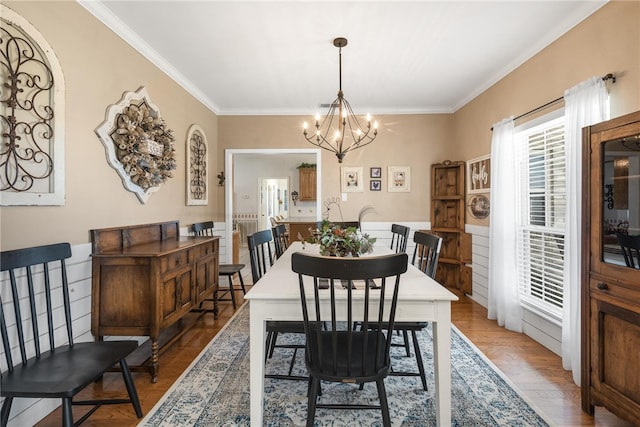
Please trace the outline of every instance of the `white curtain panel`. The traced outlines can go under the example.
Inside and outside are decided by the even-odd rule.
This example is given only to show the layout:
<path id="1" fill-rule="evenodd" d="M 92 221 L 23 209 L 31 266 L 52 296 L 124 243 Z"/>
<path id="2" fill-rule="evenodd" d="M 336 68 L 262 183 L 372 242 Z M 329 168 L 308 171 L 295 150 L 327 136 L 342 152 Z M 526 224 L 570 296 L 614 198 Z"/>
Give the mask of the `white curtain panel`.
<path id="1" fill-rule="evenodd" d="M 562 352 L 563 368 L 572 371 L 574 382 L 580 386 L 581 346 L 581 316 L 580 303 L 581 279 L 580 275 L 581 263 L 581 230 L 582 218 L 581 214 L 582 144 L 582 128 L 609 119 L 609 101 L 605 82 L 599 77 L 593 77 L 567 90 L 564 95 L 565 107 L 565 138 L 566 172 L 567 179 L 565 249 L 562 342 Z"/>
<path id="2" fill-rule="evenodd" d="M 488 318 L 497 320 L 498 324 L 510 330 L 522 332 L 522 309 L 519 302 L 516 263 L 516 221 L 517 217 L 516 190 L 516 150 L 514 138 L 514 121 L 511 117 L 494 125 L 491 149 L 491 182 L 490 203 L 491 209 L 489 239 Z"/>

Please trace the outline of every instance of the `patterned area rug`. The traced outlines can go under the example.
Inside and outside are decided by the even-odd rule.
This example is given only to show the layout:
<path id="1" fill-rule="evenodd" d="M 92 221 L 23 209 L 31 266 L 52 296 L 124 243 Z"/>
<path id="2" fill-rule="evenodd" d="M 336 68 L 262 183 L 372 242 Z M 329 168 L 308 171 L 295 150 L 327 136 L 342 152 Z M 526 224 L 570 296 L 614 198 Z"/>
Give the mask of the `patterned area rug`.
<path id="1" fill-rule="evenodd" d="M 249 307 L 245 304 L 203 351 L 142 421 L 139 426 L 249 426 Z M 488 360 L 453 326 L 452 333 L 452 426 L 548 426 L 547 422 L 523 399 Z M 390 376 L 385 381 L 393 426 L 435 426 L 434 383 L 431 331 L 427 329 L 419 334 L 429 389 L 423 392 L 419 377 L 406 377 Z M 265 379 L 265 395 L 264 426 L 297 426 L 305 424 L 307 409 L 307 383 L 303 381 Z M 317 409 L 315 426 L 382 426 L 381 416 L 379 411 Z M 323 383 L 323 399 L 334 401 L 365 401 L 377 404 L 378 400 L 374 383 L 367 384 L 361 392 L 357 385 Z M 273 358 L 267 362 L 267 373 L 286 373 L 292 353 L 287 349 L 276 349 Z M 403 348 L 392 348 L 393 365 L 397 370 L 416 371 L 414 357 L 407 358 Z M 298 354 L 295 367 L 298 375 L 305 375 L 303 354 Z M 294 340 L 299 338 L 292 334 L 288 339 Z"/>

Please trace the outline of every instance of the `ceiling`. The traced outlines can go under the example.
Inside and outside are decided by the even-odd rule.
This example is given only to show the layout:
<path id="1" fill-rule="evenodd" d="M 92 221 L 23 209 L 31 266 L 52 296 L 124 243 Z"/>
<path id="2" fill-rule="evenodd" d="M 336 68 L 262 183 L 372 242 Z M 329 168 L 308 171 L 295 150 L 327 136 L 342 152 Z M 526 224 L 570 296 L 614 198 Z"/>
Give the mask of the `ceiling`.
<path id="1" fill-rule="evenodd" d="M 147 1 L 77 0 L 82 5 L 216 113 L 222 115 L 312 114 L 325 111 L 318 105 L 331 103 L 337 96 L 339 81 L 338 49 L 331 43 L 335 37 L 347 37 L 348 45 L 342 49 L 342 87 L 344 95 L 357 113 L 370 112 L 374 114 L 451 113 L 460 108 L 602 6 L 606 1 L 357 1 Z"/>

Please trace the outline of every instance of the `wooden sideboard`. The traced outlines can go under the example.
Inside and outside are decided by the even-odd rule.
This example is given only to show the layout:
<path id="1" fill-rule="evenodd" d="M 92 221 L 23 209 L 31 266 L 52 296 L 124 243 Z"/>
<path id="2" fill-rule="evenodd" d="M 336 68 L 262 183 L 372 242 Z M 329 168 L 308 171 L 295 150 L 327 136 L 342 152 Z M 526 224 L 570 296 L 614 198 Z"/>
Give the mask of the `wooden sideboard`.
<path id="1" fill-rule="evenodd" d="M 179 237 L 179 221 L 166 222 L 91 230 L 92 252 L 92 333 L 99 341 L 104 336 L 150 336 L 151 354 L 144 364 L 150 371 L 153 383 L 157 381 L 161 332 L 181 323 L 183 318 L 207 298 L 214 298 L 218 288 L 219 244 L 217 237 Z M 214 302 L 214 315 L 217 315 L 217 306 Z"/>

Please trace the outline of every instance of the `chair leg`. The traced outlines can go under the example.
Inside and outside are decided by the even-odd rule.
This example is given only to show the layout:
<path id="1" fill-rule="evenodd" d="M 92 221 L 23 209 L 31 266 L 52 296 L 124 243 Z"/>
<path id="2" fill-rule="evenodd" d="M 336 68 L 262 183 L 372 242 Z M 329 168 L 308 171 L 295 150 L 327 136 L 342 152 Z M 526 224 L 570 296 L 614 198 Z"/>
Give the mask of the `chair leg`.
<path id="1" fill-rule="evenodd" d="M 5 397 L 0 414 L 0 426 L 5 427 L 7 426 L 9 417 L 10 411 L 12 404 L 13 397 Z"/>
<path id="2" fill-rule="evenodd" d="M 272 335 L 272 339 L 270 343 L 270 345 L 268 349 L 268 358 L 272 358 L 274 350 L 275 350 L 278 333 L 279 332 L 273 332 Z"/>
<path id="3" fill-rule="evenodd" d="M 228 278 L 229 284 L 229 288 L 231 296 L 232 304 L 235 311 L 236 308 L 236 302 L 234 289 L 233 282 L 233 275 L 229 275 Z"/>
<path id="4" fill-rule="evenodd" d="M 407 330 L 403 330 L 402 332 L 404 343 L 405 350 L 406 352 L 406 356 L 409 357 L 411 356 L 410 351 L 410 346 L 409 341 L 408 334 Z"/>
<path id="5" fill-rule="evenodd" d="M 122 373 L 123 378 L 132 404 L 136 414 L 137 418 L 142 418 L 143 414 L 139 400 L 134 380 L 133 380 L 128 364 L 124 358 L 120 360 L 120 365 Z"/>
<path id="6" fill-rule="evenodd" d="M 243 294 L 246 294 L 245 284 L 244 283 L 241 272 L 238 272 L 239 279 L 240 281 L 241 287 Z"/>
<path id="7" fill-rule="evenodd" d="M 428 390 L 422 356 L 417 337 L 416 331 L 411 331 L 412 333 L 413 345 L 417 364 L 424 391 Z"/>
<path id="8" fill-rule="evenodd" d="M 309 390 L 308 405 L 308 409 L 306 425 L 308 427 L 313 427 L 315 416 L 317 397 L 317 393 L 320 386 L 320 380 L 314 377 L 311 380 L 311 385 Z"/>
<path id="9" fill-rule="evenodd" d="M 269 357 L 269 351 L 271 347 L 271 342 L 273 339 L 273 332 L 268 332 L 267 335 L 265 346 L 265 363 L 266 363 Z"/>
<path id="10" fill-rule="evenodd" d="M 73 427 L 74 425 L 73 421 L 72 406 L 72 398 L 68 397 L 62 398 L 62 425 L 65 427 Z"/>
<path id="11" fill-rule="evenodd" d="M 386 394 L 386 390 L 384 385 L 384 381 L 382 378 L 377 380 L 376 381 L 378 392 L 383 421 L 383 426 L 387 427 L 391 427 L 390 417 L 387 398 Z"/>

